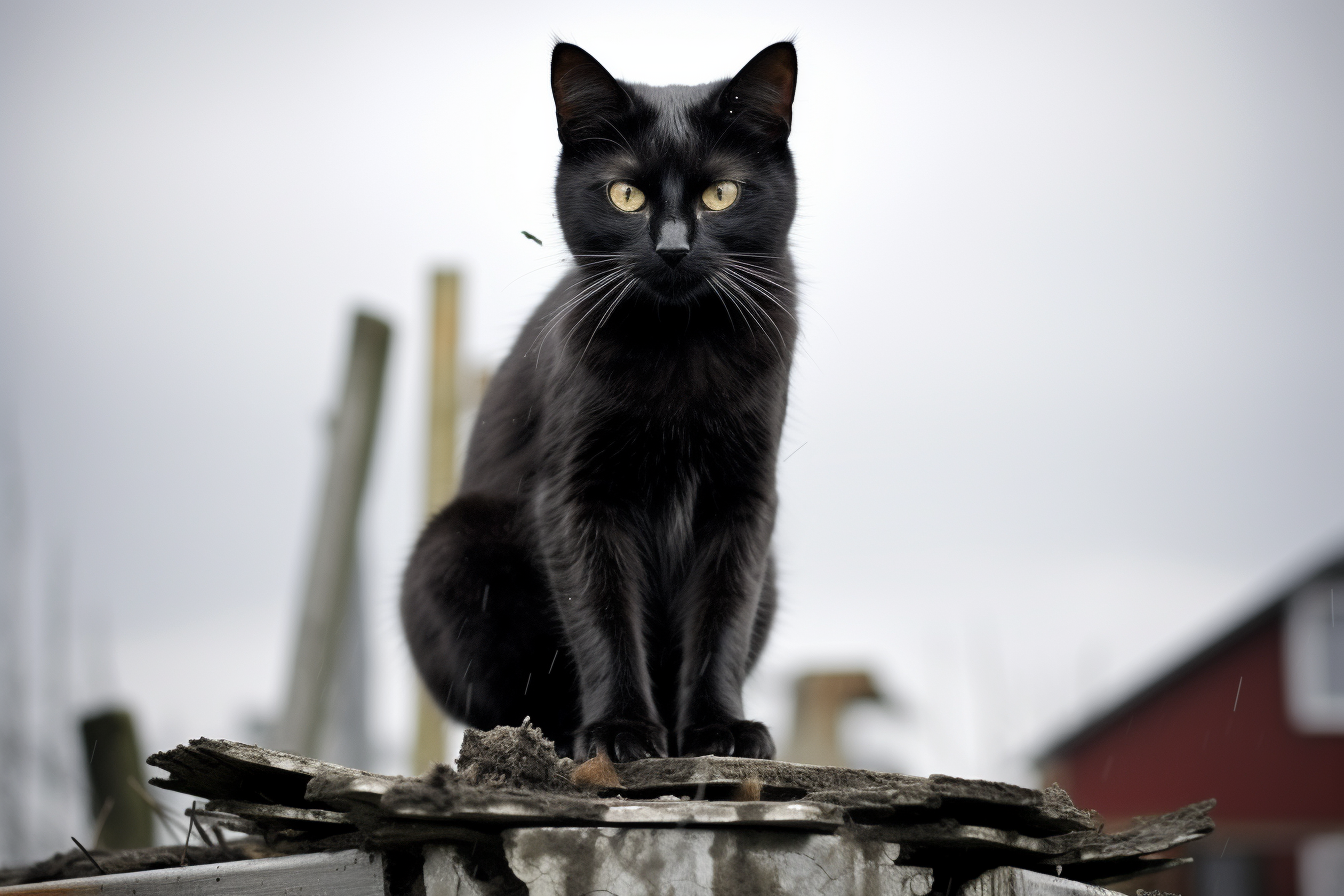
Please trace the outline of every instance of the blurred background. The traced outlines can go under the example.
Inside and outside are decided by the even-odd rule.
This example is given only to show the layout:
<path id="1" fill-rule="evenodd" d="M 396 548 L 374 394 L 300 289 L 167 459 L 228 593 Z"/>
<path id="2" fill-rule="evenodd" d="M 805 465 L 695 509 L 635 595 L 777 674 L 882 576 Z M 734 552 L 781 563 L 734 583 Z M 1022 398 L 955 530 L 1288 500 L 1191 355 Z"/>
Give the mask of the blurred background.
<path id="1" fill-rule="evenodd" d="M 780 471 L 781 614 L 747 703 L 788 744 L 803 692 L 822 694 L 820 749 L 866 768 L 996 778 L 1039 787 L 1046 754 L 1288 595 L 1344 551 L 1344 7 L 1332 2 L 991 2 L 586 4 L 6 2 L 0 4 L 0 827 L 0 864 L 45 856 L 93 826 L 80 721 L 113 708 L 130 712 L 142 754 L 202 736 L 266 742 L 284 710 L 355 310 L 386 320 L 392 336 L 356 547 L 358 764 L 377 771 L 411 773 L 417 695 L 396 612 L 398 578 L 425 511 L 432 285 L 435 271 L 459 272 L 459 365 L 469 382 L 496 364 L 567 261 L 549 194 L 557 151 L 547 66 L 554 38 L 580 43 L 620 78 L 694 84 L 730 75 L 766 44 L 795 35 L 801 64 L 792 138 L 801 194 L 793 241 L 805 305 Z M 1302 849 L 1285 840 L 1290 871 L 1227 871 L 1257 893 L 1304 885 Z M 1343 754 L 1330 726 L 1301 735 Z"/>

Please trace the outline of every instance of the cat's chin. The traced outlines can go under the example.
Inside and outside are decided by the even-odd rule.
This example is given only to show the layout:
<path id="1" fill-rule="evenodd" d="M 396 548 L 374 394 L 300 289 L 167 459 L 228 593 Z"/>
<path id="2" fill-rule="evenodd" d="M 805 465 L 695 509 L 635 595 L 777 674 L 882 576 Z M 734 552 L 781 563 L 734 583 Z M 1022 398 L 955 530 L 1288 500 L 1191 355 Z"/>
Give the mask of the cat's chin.
<path id="1" fill-rule="evenodd" d="M 662 305 L 676 307 L 690 307 L 707 300 L 714 300 L 715 291 L 707 278 L 689 277 L 659 278 L 653 282 L 648 279 L 641 278 L 642 292 L 644 298 Z"/>

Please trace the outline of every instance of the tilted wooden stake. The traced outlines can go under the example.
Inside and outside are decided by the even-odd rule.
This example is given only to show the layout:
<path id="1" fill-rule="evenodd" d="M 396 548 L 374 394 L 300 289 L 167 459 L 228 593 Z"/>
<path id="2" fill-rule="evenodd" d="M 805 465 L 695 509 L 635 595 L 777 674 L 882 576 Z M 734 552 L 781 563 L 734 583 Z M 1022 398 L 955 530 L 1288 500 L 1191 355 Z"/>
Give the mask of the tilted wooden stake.
<path id="1" fill-rule="evenodd" d="M 377 424 L 391 331 L 388 324 L 363 312 L 356 317 L 342 401 L 336 417 L 319 521 L 305 593 L 295 661 L 285 711 L 278 727 L 277 741 L 282 749 L 306 755 L 315 753 L 329 686 L 334 675 L 343 619 L 347 608 L 357 527 Z"/>
<path id="2" fill-rule="evenodd" d="M 456 271 L 440 271 L 435 273 L 433 282 L 427 467 L 426 518 L 433 515 L 454 497 L 458 484 L 457 441 L 458 392 L 458 316 L 459 276 Z M 417 678 L 416 732 L 413 747 L 412 770 L 416 775 L 427 771 L 435 763 L 445 761 L 446 745 L 445 722 L 442 712 Z"/>

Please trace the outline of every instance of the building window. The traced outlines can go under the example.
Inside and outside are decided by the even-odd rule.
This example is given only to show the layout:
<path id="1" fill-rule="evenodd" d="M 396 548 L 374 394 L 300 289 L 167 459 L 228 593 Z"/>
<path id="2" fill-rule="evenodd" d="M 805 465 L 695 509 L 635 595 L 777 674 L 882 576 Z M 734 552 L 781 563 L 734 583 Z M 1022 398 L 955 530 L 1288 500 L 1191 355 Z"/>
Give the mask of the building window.
<path id="1" fill-rule="evenodd" d="M 1313 585 L 1291 599 L 1288 604 L 1284 629 L 1284 651 L 1286 702 L 1291 722 L 1301 733 L 1314 734 L 1344 733 L 1344 582 Z"/>

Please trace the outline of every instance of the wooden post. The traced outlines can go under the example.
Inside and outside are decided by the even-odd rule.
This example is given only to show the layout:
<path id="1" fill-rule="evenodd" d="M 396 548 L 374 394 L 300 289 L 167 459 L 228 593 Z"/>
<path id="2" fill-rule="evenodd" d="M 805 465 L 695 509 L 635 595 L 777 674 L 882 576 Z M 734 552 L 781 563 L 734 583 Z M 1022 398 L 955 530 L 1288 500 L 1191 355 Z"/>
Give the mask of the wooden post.
<path id="1" fill-rule="evenodd" d="M 841 745 L 839 726 L 844 711 L 854 702 L 861 699 L 882 700 L 867 672 L 862 670 L 805 674 L 796 680 L 796 705 L 793 734 L 784 758 L 791 762 L 837 767 L 849 767 Z"/>
<path id="2" fill-rule="evenodd" d="M 320 516 L 306 587 L 296 655 L 285 711 L 278 727 L 277 742 L 282 749 L 308 756 L 315 753 L 330 684 L 335 670 L 343 620 L 348 602 L 357 527 L 377 424 L 391 331 L 387 323 L 363 313 L 356 316 L 341 406 L 336 417 Z"/>
<path id="3" fill-rule="evenodd" d="M 458 485 L 457 453 L 459 305 L 459 274 L 452 270 L 435 272 L 433 286 L 433 307 L 428 460 L 425 518 L 433 515 L 455 496 Z"/>
<path id="4" fill-rule="evenodd" d="M 152 846 L 152 818 L 150 805 L 136 793 L 132 780 L 144 788 L 143 762 L 130 714 L 122 710 L 113 710 L 85 718 L 81 725 L 89 771 L 91 811 L 98 824 L 94 849 L 132 849 Z"/>
<path id="5" fill-rule="evenodd" d="M 459 275 L 455 270 L 436 271 L 433 280 L 426 492 L 425 518 L 430 517 L 450 501 L 456 493 L 458 485 L 457 442 L 458 390 L 458 369 Z M 416 728 L 412 759 L 412 773 L 420 774 L 446 759 L 446 719 L 417 677 Z"/>

